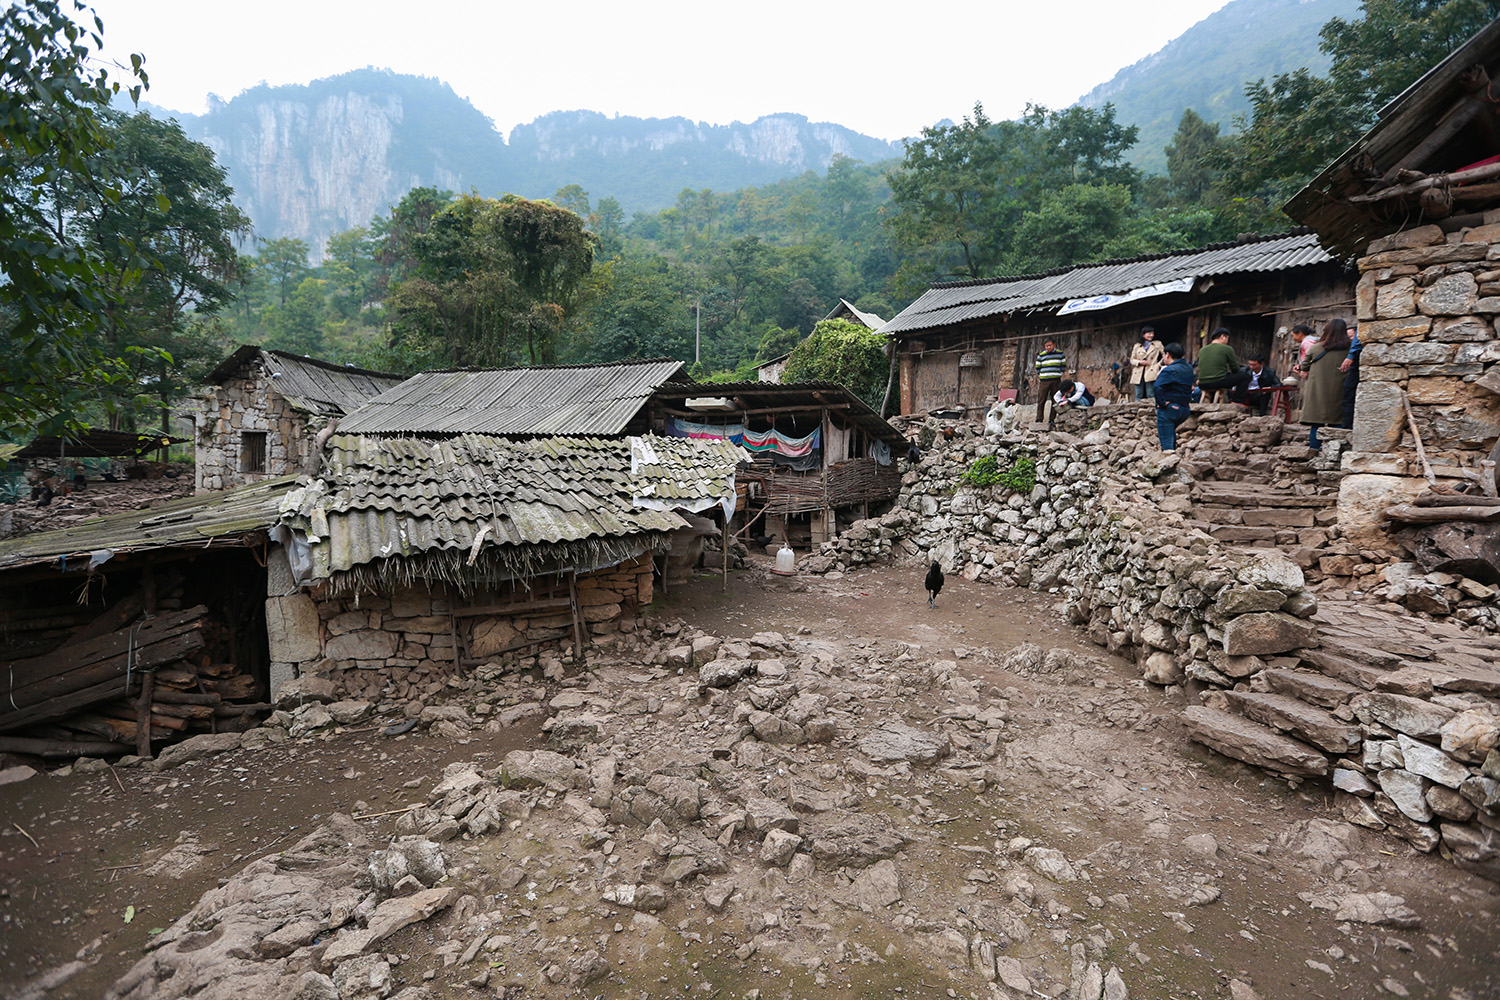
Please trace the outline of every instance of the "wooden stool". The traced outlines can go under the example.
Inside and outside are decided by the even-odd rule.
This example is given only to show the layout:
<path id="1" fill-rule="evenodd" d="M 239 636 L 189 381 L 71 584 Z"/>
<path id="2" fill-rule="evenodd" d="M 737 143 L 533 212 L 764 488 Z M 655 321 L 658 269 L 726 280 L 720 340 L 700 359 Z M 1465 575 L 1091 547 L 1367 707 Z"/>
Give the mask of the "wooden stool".
<path id="1" fill-rule="evenodd" d="M 1229 401 L 1228 390 L 1223 388 L 1203 390 L 1202 397 L 1202 402 L 1207 403 L 1220 403 Z"/>

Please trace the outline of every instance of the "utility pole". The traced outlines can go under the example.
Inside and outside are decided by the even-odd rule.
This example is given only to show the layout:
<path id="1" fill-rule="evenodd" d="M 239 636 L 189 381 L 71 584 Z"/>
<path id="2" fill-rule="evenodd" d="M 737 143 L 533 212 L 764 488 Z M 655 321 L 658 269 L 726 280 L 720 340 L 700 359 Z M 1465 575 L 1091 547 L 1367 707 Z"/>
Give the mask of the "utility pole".
<path id="1" fill-rule="evenodd" d="M 701 343 L 701 298 L 695 302 L 695 365 L 700 363 Z"/>

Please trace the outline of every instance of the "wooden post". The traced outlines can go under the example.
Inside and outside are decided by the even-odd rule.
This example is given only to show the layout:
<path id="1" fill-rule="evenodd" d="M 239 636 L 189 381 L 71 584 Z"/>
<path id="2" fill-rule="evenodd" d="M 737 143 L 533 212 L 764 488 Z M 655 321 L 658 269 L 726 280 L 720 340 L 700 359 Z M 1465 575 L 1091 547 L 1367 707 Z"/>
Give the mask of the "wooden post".
<path id="1" fill-rule="evenodd" d="M 721 592 L 727 592 L 727 574 L 729 562 L 728 546 L 730 542 L 730 530 L 729 517 L 725 514 L 721 536 L 721 546 L 723 557 Z"/>
<path id="2" fill-rule="evenodd" d="M 154 672 L 147 671 L 143 675 L 140 694 L 136 706 L 137 732 L 137 755 L 143 758 L 152 757 L 151 736 L 152 713 L 151 706 L 154 687 Z"/>
<path id="3" fill-rule="evenodd" d="M 584 650 L 584 628 L 577 594 L 576 571 L 570 573 L 568 578 L 569 598 L 572 612 L 575 643 L 575 652 L 574 661 L 575 665 L 584 665 L 586 661 Z"/>

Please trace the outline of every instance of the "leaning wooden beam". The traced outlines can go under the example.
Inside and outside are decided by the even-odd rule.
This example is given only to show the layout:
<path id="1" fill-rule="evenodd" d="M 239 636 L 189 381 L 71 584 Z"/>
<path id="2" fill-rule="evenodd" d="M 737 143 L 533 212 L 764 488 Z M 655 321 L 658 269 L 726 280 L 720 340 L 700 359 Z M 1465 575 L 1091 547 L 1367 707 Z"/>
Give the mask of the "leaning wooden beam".
<path id="1" fill-rule="evenodd" d="M 1347 200 L 1356 204 L 1373 203 L 1418 193 L 1431 188 L 1447 185 L 1456 185 L 1500 176 L 1500 163 L 1494 163 L 1444 174 L 1435 174 L 1418 181 L 1392 187 L 1370 194 L 1350 196 Z"/>
<path id="2" fill-rule="evenodd" d="M 1411 504 L 1404 504 L 1388 508 L 1385 512 L 1386 517 L 1391 520 L 1409 523 L 1437 523 L 1449 521 L 1463 521 L 1485 523 L 1500 522 L 1500 506 L 1485 506 L 1481 505 L 1448 507 L 1421 507 Z"/>
<path id="3" fill-rule="evenodd" d="M 1442 507 L 1475 506 L 1485 507 L 1500 506 L 1500 497 L 1457 494 L 1425 494 L 1415 499 L 1415 505 L 1421 507 Z"/>
<path id="4" fill-rule="evenodd" d="M 1494 114 L 1494 104 L 1484 98 L 1483 92 L 1491 81 L 1483 65 L 1474 65 L 1460 75 L 1459 81 L 1465 92 L 1449 109 L 1428 134 L 1386 174 L 1389 178 L 1399 169 L 1416 169 L 1482 113 Z"/>
<path id="5" fill-rule="evenodd" d="M 1436 478 L 1426 454 L 1424 444 L 1414 416 L 1407 392 L 1403 389 L 1400 393 L 1406 418 L 1414 439 L 1415 448 L 1423 469 L 1425 477 L 1430 484 L 1436 485 Z"/>

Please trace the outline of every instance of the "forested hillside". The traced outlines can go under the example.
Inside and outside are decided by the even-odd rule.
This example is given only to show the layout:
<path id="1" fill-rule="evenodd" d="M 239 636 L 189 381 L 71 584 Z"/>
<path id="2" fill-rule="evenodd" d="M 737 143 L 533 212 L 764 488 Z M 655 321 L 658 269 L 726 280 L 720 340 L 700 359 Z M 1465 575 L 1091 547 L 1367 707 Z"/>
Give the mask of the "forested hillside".
<path id="1" fill-rule="evenodd" d="M 1128 161 L 1148 173 L 1164 173 L 1166 166 L 1165 149 L 1185 109 L 1193 109 L 1204 119 L 1228 130 L 1235 116 L 1251 111 L 1245 84 L 1305 67 L 1321 75 L 1329 66 L 1329 57 L 1319 49 L 1319 30 L 1329 19 L 1358 17 L 1361 0 L 1233 0 L 1152 55 L 1124 69 L 1080 98 L 1078 104 L 1094 109 L 1113 102 L 1119 121 L 1139 127 L 1139 141 Z"/>

